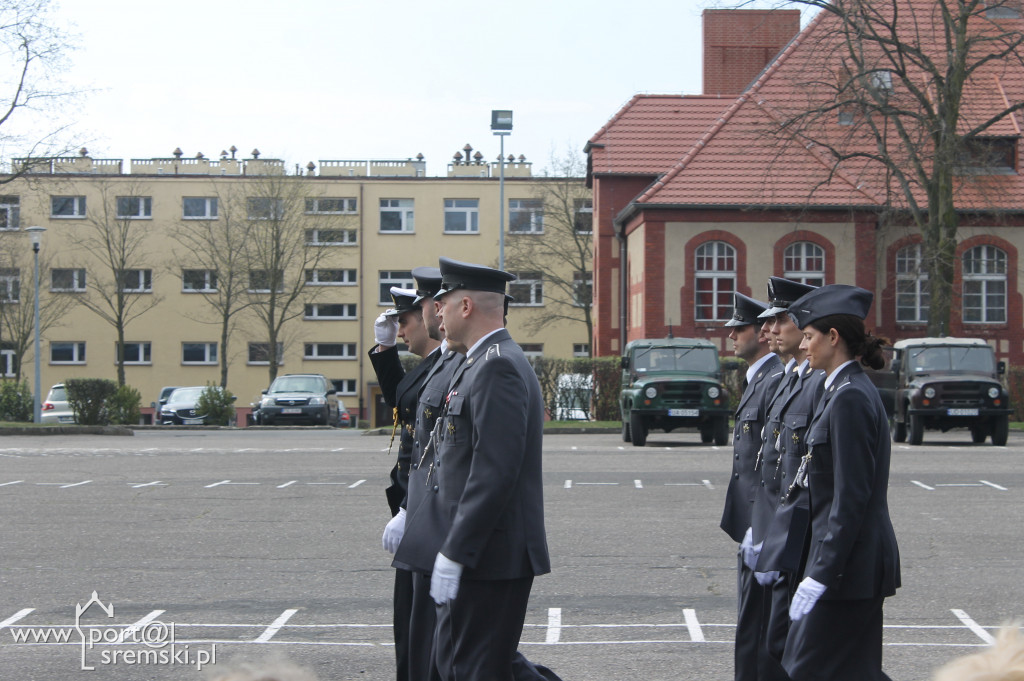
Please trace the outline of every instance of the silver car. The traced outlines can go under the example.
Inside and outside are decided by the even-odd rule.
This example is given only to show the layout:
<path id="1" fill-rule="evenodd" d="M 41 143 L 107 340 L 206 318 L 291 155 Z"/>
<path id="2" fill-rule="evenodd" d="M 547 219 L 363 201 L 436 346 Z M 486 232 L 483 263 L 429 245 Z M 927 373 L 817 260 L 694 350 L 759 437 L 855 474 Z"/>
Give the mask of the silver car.
<path id="1" fill-rule="evenodd" d="M 46 424 L 75 424 L 75 416 L 68 403 L 66 391 L 64 384 L 55 384 L 50 390 L 46 398 L 41 406 L 41 413 L 40 422 Z"/>

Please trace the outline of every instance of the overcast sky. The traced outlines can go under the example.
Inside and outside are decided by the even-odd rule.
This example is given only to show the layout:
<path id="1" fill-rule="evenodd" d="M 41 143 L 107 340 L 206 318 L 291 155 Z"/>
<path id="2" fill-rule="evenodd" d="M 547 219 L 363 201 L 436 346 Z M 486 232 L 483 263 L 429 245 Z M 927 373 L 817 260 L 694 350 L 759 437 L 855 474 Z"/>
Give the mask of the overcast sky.
<path id="1" fill-rule="evenodd" d="M 58 14 L 78 35 L 68 80 L 77 87 L 93 90 L 69 114 L 94 158 L 166 158 L 178 146 L 188 158 L 201 152 L 211 159 L 234 144 L 243 158 L 257 147 L 265 158 L 281 158 L 291 167 L 321 160 L 404 159 L 424 154 L 429 175 L 443 175 L 453 154 L 469 143 L 490 161 L 498 156 L 499 141 L 489 130 L 491 109 L 513 109 L 515 130 L 505 143 L 505 154 L 524 155 L 542 169 L 553 154 L 579 149 L 634 93 L 699 93 L 701 88 L 701 10 L 724 5 L 723 0 L 519 0 L 499 3 L 482 0 L 291 0 L 287 2 L 267 0 L 62 0 Z"/>

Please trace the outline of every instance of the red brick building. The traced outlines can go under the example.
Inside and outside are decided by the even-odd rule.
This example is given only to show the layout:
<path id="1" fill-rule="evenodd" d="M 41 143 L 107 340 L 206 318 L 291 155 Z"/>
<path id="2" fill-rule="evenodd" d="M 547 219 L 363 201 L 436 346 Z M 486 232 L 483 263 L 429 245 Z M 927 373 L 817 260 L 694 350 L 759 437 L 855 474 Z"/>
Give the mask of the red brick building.
<path id="1" fill-rule="evenodd" d="M 807 91 L 800 86 L 814 79 L 828 80 L 841 65 L 841 52 L 824 49 L 835 20 L 821 12 L 801 31 L 798 11 L 705 11 L 704 15 L 704 94 L 692 96 L 637 95 L 587 142 L 588 180 L 594 196 L 594 355 L 615 355 L 631 339 L 667 335 L 707 337 L 724 347 L 734 290 L 764 300 L 767 277 L 775 274 L 816 284 L 849 282 L 876 292 L 868 327 L 893 340 L 926 335 L 928 308 L 927 281 L 921 269 L 921 236 L 905 217 L 882 208 L 892 207 L 892 180 L 864 161 L 849 161 L 837 166 L 814 144 L 778 144 L 779 123 Z M 1024 120 L 1019 111 L 986 132 L 1008 150 L 1000 168 L 971 173 L 958 184 L 957 205 L 963 211 L 958 234 L 951 334 L 989 339 L 1001 359 L 1024 362 L 1024 298 L 1018 278 L 1019 253 L 1024 247 L 1024 180 L 1020 175 L 1020 130 Z M 966 125 L 1024 98 L 1024 67 L 1006 63 L 976 72 L 967 88 Z M 921 31 L 939 31 L 935 13 L 938 0 L 903 0 L 901 20 Z M 848 132 L 840 110 L 820 134 L 841 136 Z M 1024 24 L 1019 16 L 999 18 L 1005 22 Z"/>

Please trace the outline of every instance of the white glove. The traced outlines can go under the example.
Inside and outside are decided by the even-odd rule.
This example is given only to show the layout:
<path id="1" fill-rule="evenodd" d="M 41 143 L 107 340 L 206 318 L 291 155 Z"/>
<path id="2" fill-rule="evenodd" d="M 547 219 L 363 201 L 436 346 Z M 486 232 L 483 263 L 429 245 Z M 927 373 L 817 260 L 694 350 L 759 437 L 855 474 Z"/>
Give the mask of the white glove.
<path id="1" fill-rule="evenodd" d="M 779 571 L 770 571 L 768 572 L 755 572 L 755 578 L 759 585 L 765 587 L 774 584 L 778 579 L 780 575 Z"/>
<path id="2" fill-rule="evenodd" d="M 790 607 L 790 617 L 792 621 L 798 621 L 809 613 L 819 599 L 826 590 L 826 586 L 809 577 L 805 577 L 799 585 L 792 599 Z"/>
<path id="3" fill-rule="evenodd" d="M 757 556 L 754 552 L 754 548 L 752 544 L 752 528 L 748 528 L 740 545 L 738 551 L 745 565 L 746 564 L 751 570 L 756 563 Z"/>
<path id="4" fill-rule="evenodd" d="M 406 509 L 400 508 L 398 513 L 388 522 L 383 533 L 382 542 L 384 550 L 392 554 L 395 553 L 404 534 L 406 514 Z"/>
<path id="5" fill-rule="evenodd" d="M 755 545 L 751 546 L 744 557 L 745 564 L 751 571 L 755 570 L 756 565 L 758 558 L 763 546 L 763 541 Z"/>
<path id="6" fill-rule="evenodd" d="M 374 337 L 377 344 L 384 348 L 388 348 L 396 345 L 397 341 L 398 325 L 399 327 L 397 316 L 386 316 L 386 313 L 382 313 L 376 319 L 374 323 Z M 385 312 L 390 312 L 390 309 Z"/>
<path id="7" fill-rule="evenodd" d="M 443 605 L 457 596 L 459 588 L 459 583 L 463 568 L 462 564 L 452 561 L 439 552 L 436 558 L 431 577 L 430 597 L 439 605 Z"/>

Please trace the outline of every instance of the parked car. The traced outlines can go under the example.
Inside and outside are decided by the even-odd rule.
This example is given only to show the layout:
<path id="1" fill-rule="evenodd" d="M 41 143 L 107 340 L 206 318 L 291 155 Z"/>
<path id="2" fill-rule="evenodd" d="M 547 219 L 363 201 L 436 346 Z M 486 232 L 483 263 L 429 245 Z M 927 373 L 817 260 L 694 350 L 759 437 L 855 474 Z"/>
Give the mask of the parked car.
<path id="1" fill-rule="evenodd" d="M 264 393 L 259 406 L 258 425 L 272 425 L 282 423 L 299 423 L 337 426 L 339 422 L 339 404 L 334 386 L 325 376 L 318 374 L 288 374 L 276 378 Z"/>
<path id="2" fill-rule="evenodd" d="M 57 384 L 52 386 L 46 398 L 41 406 L 41 411 L 40 422 L 46 424 L 75 424 L 75 416 L 68 403 L 66 391 L 64 384 Z"/>
<path id="3" fill-rule="evenodd" d="M 154 406 L 157 414 L 159 415 L 164 405 L 166 404 L 169 397 L 172 392 L 182 386 L 166 386 L 161 389 L 158 400 Z"/>
<path id="4" fill-rule="evenodd" d="M 173 390 L 160 410 L 160 423 L 164 425 L 206 425 L 206 415 L 201 413 L 197 407 L 200 395 L 206 390 L 208 386 L 194 386 L 190 387 L 180 387 Z"/>

